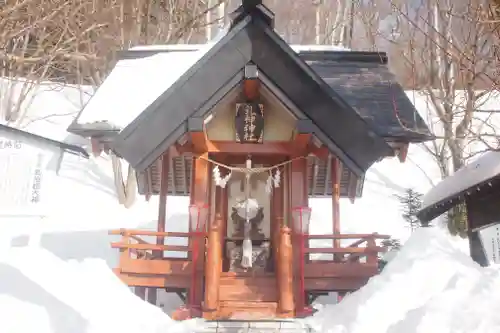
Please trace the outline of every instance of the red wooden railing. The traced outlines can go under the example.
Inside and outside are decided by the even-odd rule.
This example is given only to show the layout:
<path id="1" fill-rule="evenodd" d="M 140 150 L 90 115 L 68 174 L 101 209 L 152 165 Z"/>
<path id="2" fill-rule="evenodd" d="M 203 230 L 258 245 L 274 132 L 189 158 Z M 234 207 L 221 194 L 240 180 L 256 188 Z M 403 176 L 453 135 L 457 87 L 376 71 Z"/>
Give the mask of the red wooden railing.
<path id="1" fill-rule="evenodd" d="M 390 236 L 374 233 L 372 234 L 350 234 L 328 235 L 296 235 L 295 238 L 301 238 L 304 240 L 295 242 L 295 244 L 305 244 L 301 252 L 304 254 L 301 258 L 296 258 L 301 264 L 298 272 L 300 281 L 299 292 L 304 295 L 307 291 L 316 290 L 346 290 L 351 291 L 361 287 L 372 276 L 378 272 L 378 253 L 385 252 L 385 248 L 377 246 L 377 240 L 390 238 Z M 347 240 L 349 239 L 357 240 L 347 246 L 311 247 L 308 240 Z M 310 254 L 333 254 L 332 260 L 310 260 Z M 306 304 L 299 304 L 298 307 L 303 306 Z"/>
<path id="2" fill-rule="evenodd" d="M 161 232 L 140 230 L 122 229 L 109 231 L 110 235 L 121 235 L 123 239 L 119 242 L 112 242 L 111 246 L 120 250 L 120 266 L 118 269 L 125 267 L 134 267 L 135 263 L 145 275 L 163 275 L 168 270 L 172 276 L 185 276 L 185 280 L 190 278 L 190 305 L 194 306 L 195 300 L 196 284 L 198 280 L 197 272 L 198 264 L 190 261 L 197 259 L 199 250 L 205 243 L 206 234 L 198 232 Z M 153 244 L 144 240 L 141 236 L 152 236 L 163 239 L 174 238 L 186 238 L 191 240 L 190 245 L 175 245 Z M 187 254 L 185 258 L 173 257 L 165 254 L 168 252 L 178 252 Z M 138 262 L 134 262 L 135 259 L 150 261 L 150 264 L 142 265 Z M 166 262 L 164 265 L 156 265 L 160 261 Z M 191 268 L 189 273 L 185 271 L 188 266 Z M 133 274 L 135 272 L 128 272 Z"/>
<path id="3" fill-rule="evenodd" d="M 189 245 L 173 245 L 155 244 L 145 241 L 141 236 L 164 238 L 164 239 L 171 238 L 185 238 L 187 239 L 197 237 L 198 233 L 180 232 L 161 232 L 141 230 L 123 229 L 113 230 L 109 231 L 109 235 L 121 235 L 122 239 L 121 242 L 112 242 L 111 247 L 119 249 L 134 254 L 141 258 L 152 259 L 163 259 L 161 258 L 169 259 L 165 255 L 166 251 L 186 253 L 188 255 L 191 251 Z M 203 238 L 204 234 L 199 235 Z M 170 257 L 174 259 L 179 257 Z"/>
<path id="4" fill-rule="evenodd" d="M 389 236 L 376 233 L 370 234 L 350 234 L 328 235 L 305 235 L 306 240 L 339 240 L 358 239 L 347 246 L 333 247 L 317 247 L 313 248 L 309 246 L 309 242 L 305 241 L 306 245 L 304 251 L 307 255 L 308 258 L 310 254 L 333 254 L 333 262 L 359 262 L 360 258 L 366 257 L 366 263 L 373 263 L 378 261 L 378 253 L 386 251 L 384 247 L 377 246 L 376 241 L 378 240 L 391 238 Z M 331 260 L 307 260 L 310 262 L 331 262 Z"/>

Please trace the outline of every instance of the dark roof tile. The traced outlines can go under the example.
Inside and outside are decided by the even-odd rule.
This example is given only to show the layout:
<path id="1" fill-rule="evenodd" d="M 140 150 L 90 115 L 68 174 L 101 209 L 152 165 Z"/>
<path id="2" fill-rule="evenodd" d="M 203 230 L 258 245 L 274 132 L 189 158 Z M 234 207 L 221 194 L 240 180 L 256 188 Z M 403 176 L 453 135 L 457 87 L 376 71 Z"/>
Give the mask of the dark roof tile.
<path id="1" fill-rule="evenodd" d="M 304 56 L 307 64 L 335 91 L 352 106 L 355 111 L 369 123 L 378 134 L 384 137 L 391 137 L 416 142 L 432 139 L 431 133 L 400 85 L 383 60 L 379 53 L 373 53 L 371 58 L 367 56 L 362 58 L 360 52 L 331 52 L 327 55 L 323 51 L 323 61 L 318 53 L 314 58 L 310 54 Z M 342 53 L 342 57 L 338 56 L 335 61 L 334 53 Z M 353 58 L 348 58 L 351 53 Z"/>

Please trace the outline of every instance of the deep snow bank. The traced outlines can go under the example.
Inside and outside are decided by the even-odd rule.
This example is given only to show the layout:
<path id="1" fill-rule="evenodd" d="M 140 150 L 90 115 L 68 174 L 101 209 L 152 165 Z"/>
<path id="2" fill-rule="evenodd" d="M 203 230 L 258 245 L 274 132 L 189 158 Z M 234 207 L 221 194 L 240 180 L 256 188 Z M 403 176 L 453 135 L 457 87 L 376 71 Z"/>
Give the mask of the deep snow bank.
<path id="1" fill-rule="evenodd" d="M 172 320 L 158 308 L 136 297 L 112 272 L 102 259 L 87 259 L 81 262 L 74 261 L 66 262 L 44 249 L 26 247 L 8 249 L 0 258 L 0 331 L 11 333 L 117 333 L 153 333 L 168 332 L 189 333 L 196 327 L 197 321 L 179 323 Z"/>
<path id="2" fill-rule="evenodd" d="M 450 236 L 441 228 L 427 228 L 419 230 L 412 235 L 400 252 L 386 267 L 382 274 L 371 279 L 368 284 L 357 292 L 346 297 L 339 305 L 327 305 L 306 322 L 321 332 L 338 333 L 461 333 L 487 333 L 500 332 L 500 267 L 482 268 L 474 262 L 470 258 L 463 250 L 462 242 Z"/>

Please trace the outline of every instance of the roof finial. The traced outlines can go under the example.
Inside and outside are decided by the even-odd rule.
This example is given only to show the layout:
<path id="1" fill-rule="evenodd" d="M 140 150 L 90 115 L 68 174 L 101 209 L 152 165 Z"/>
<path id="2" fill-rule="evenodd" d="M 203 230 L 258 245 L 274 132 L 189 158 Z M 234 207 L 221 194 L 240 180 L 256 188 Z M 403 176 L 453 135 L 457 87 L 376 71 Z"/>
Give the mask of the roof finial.
<path id="1" fill-rule="evenodd" d="M 234 12 L 230 14 L 231 24 L 230 30 L 243 19 L 249 15 L 253 17 L 258 17 L 274 29 L 274 13 L 267 8 L 262 2 L 262 0 L 241 0 L 241 5 Z"/>
<path id="2" fill-rule="evenodd" d="M 262 4 L 262 0 L 242 0 L 242 5 L 245 10 L 250 10 L 256 7 L 257 5 Z"/>

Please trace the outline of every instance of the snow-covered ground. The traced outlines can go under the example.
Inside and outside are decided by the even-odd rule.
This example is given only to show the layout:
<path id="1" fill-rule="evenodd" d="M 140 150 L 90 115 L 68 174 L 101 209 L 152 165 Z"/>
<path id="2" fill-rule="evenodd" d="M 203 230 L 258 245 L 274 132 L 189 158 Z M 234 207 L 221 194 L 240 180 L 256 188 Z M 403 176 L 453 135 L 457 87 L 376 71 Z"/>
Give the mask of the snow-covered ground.
<path id="1" fill-rule="evenodd" d="M 159 308 L 143 301 L 132 293 L 113 273 L 102 259 L 86 259 L 80 262 L 75 260 L 65 261 L 45 249 L 29 246 L 11 248 L 1 253 L 0 262 L 0 331 L 8 333 L 109 333 L 116 332 L 133 333 L 190 332 L 199 324 L 196 320 L 179 323 L 172 320 Z"/>
<path id="2" fill-rule="evenodd" d="M 500 320 L 497 314 L 500 309 L 500 270 L 498 266 L 482 268 L 472 261 L 464 249 L 463 240 L 451 237 L 443 228 L 425 228 L 417 231 L 412 235 L 398 255 L 388 264 L 380 275 L 371 279 L 368 284 L 357 292 L 347 296 L 340 304 L 320 306 L 319 312 L 304 322 L 317 332 L 336 333 L 492 333 L 500 331 Z M 132 333 L 189 332 L 200 331 L 206 324 L 201 320 L 178 323 L 174 322 L 159 309 L 137 298 L 114 276 L 105 262 L 99 259 L 71 260 L 65 261 L 46 250 L 32 246 L 11 248 L 1 253 L 0 262 L 0 295 L 1 331 L 11 333 L 110 333 L 119 332 Z"/>
<path id="3" fill-rule="evenodd" d="M 306 321 L 318 331 L 326 333 L 491 333 L 500 332 L 500 267 L 494 266 L 483 268 L 473 262 L 463 248 L 463 240 L 452 237 L 442 228 L 423 228 L 413 234 L 395 258 L 388 264 L 380 275 L 373 278 L 362 289 L 348 296 L 338 305 L 326 305 L 311 318 Z"/>

